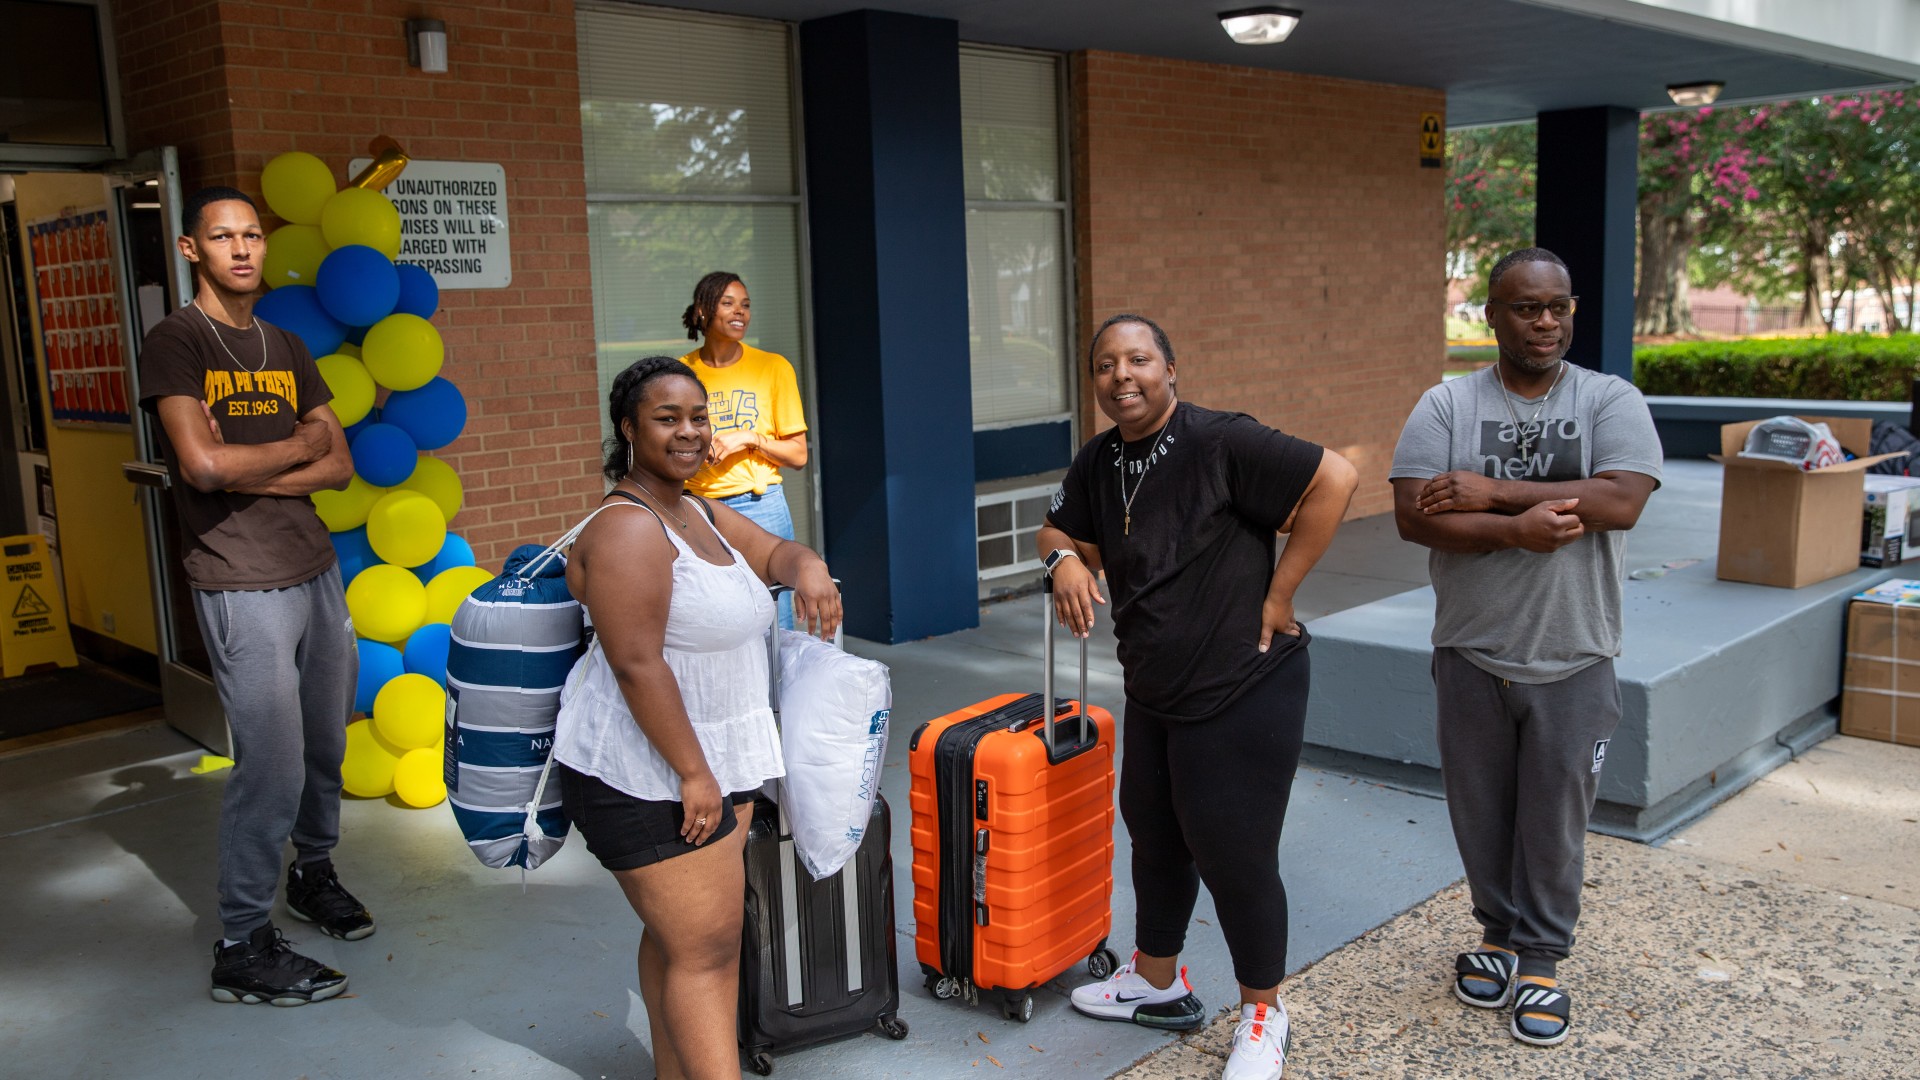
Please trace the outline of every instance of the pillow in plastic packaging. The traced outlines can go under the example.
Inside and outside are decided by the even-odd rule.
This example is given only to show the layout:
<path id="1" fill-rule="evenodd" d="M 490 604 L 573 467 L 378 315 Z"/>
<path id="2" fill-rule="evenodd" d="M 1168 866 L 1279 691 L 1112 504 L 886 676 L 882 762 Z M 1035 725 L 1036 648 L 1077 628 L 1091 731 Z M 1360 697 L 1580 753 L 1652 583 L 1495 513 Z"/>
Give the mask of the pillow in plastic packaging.
<path id="1" fill-rule="evenodd" d="M 1823 468 L 1845 460 L 1844 451 L 1825 423 L 1811 423 L 1794 416 L 1775 416 L 1758 424 L 1749 433 L 1746 443 L 1739 456 L 1788 462 L 1807 470 Z"/>
<path id="2" fill-rule="evenodd" d="M 780 720 L 786 775 L 779 783 L 778 801 L 785 811 L 799 857 L 816 881 L 838 872 L 858 849 L 873 811 L 886 750 L 891 704 L 890 676 L 886 665 L 846 653 L 835 646 L 798 631 L 780 630 Z"/>

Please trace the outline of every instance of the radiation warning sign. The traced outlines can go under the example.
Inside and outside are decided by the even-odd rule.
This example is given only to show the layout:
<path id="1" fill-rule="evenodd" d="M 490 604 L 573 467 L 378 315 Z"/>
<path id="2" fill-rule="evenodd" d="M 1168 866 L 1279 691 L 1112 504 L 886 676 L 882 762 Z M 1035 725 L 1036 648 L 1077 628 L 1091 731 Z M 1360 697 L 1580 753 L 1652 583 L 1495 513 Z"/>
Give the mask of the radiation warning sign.
<path id="1" fill-rule="evenodd" d="M 1434 112 L 1425 112 L 1421 114 L 1420 131 L 1420 167 L 1443 167 L 1445 163 L 1445 131 L 1443 114 Z"/>
<path id="2" fill-rule="evenodd" d="M 40 665 L 77 666 L 77 662 L 58 584 L 51 579 L 45 538 L 36 534 L 0 539 L 0 561 L 4 567 L 4 580 L 0 585 L 0 677 L 14 677 Z"/>

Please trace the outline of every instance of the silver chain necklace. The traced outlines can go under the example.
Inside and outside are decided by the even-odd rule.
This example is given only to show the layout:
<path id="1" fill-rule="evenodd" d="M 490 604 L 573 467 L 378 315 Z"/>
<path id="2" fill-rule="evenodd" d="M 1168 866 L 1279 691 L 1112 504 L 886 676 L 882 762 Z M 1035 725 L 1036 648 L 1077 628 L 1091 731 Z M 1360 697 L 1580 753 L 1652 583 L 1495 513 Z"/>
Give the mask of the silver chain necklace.
<path id="1" fill-rule="evenodd" d="M 1562 359 L 1554 380 L 1524 428 L 1512 403 L 1512 393 L 1507 387 L 1497 361 L 1495 365 L 1496 377 L 1502 390 L 1502 399 L 1515 429 L 1515 437 L 1521 459 L 1525 462 L 1530 456 L 1532 447 L 1539 434 L 1537 430 L 1532 434 L 1526 434 L 1527 427 L 1537 425 L 1552 395 L 1565 374 L 1566 362 Z"/>
<path id="2" fill-rule="evenodd" d="M 258 375 L 267 364 L 269 358 L 267 342 L 264 336 L 264 330 L 258 318 L 253 319 L 254 328 L 259 332 L 262 348 L 262 360 L 257 368 L 247 369 L 227 345 L 208 314 L 200 307 L 195 299 L 190 303 L 207 323 L 210 332 L 223 351 L 227 354 L 234 365 L 242 371 L 252 375 Z"/>
<path id="3" fill-rule="evenodd" d="M 1130 535 L 1131 505 L 1137 497 L 1144 482 L 1145 477 L 1151 466 L 1157 459 L 1158 452 L 1170 426 L 1170 422 L 1164 426 L 1144 461 L 1142 470 L 1130 496 L 1127 491 L 1125 482 L 1127 461 L 1124 438 L 1120 443 L 1118 456 L 1119 472 L 1119 483 L 1123 506 L 1123 536 Z"/>

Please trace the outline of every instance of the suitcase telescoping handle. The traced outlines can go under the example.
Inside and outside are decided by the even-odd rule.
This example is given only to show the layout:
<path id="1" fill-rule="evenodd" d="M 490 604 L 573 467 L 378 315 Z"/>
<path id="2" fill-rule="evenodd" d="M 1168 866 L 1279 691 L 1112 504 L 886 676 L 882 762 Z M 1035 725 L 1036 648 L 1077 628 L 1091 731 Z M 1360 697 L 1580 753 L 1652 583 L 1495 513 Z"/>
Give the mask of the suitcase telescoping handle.
<path id="1" fill-rule="evenodd" d="M 1055 613 L 1053 600 L 1054 586 L 1051 570 L 1043 574 L 1043 604 L 1042 617 L 1043 639 L 1043 702 L 1044 736 L 1050 757 L 1057 757 L 1057 745 L 1054 690 L 1055 658 Z M 1088 639 L 1080 636 L 1077 640 L 1079 653 L 1078 706 L 1080 725 L 1079 742 L 1083 744 L 1090 740 L 1090 722 L 1087 703 L 1088 661 Z"/>

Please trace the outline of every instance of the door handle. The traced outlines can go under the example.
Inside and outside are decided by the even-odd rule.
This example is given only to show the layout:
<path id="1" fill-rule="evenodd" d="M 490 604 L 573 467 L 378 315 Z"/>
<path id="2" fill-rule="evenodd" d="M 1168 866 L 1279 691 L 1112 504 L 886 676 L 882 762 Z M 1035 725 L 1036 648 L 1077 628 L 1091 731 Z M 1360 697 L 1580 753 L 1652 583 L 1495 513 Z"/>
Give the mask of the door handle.
<path id="1" fill-rule="evenodd" d="M 124 478 L 132 483 L 164 490 L 169 489 L 171 485 L 170 473 L 166 466 L 158 464 L 134 461 L 136 462 L 123 462 L 121 467 Z"/>

